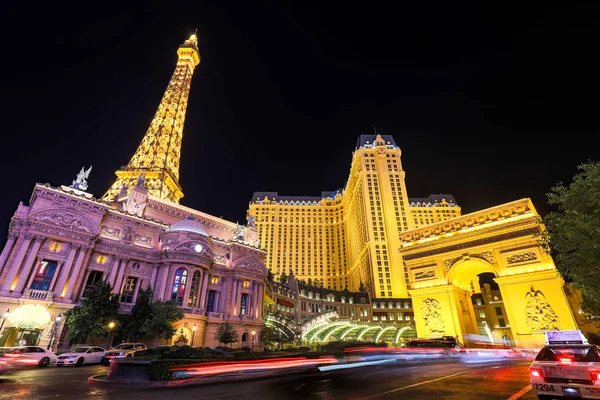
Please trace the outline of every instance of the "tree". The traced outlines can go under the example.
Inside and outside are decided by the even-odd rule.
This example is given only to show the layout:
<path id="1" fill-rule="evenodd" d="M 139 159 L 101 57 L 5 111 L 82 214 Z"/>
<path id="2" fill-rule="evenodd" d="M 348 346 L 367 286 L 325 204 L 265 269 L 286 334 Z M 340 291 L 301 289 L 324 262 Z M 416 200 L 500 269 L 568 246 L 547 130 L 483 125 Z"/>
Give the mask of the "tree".
<path id="1" fill-rule="evenodd" d="M 219 326 L 216 337 L 220 342 L 226 345 L 237 342 L 239 337 L 238 333 L 234 326 L 230 322 L 225 322 Z"/>
<path id="2" fill-rule="evenodd" d="M 309 286 L 312 286 L 312 278 L 309 277 L 307 283 Z"/>
<path id="3" fill-rule="evenodd" d="M 157 301 L 151 304 L 151 313 L 145 320 L 140 330 L 142 337 L 146 339 L 152 339 L 157 338 L 168 339 L 172 338 L 176 331 L 176 330 L 172 324 L 184 318 L 184 314 L 174 300 L 169 301 Z"/>
<path id="4" fill-rule="evenodd" d="M 282 272 L 279 278 L 279 282 L 284 285 L 287 285 L 288 281 L 288 277 L 286 273 L 284 272 Z"/>
<path id="5" fill-rule="evenodd" d="M 281 335 L 279 331 L 272 326 L 264 325 L 261 331 L 261 335 L 260 339 L 263 346 L 270 348 L 277 343 L 281 342 L 280 337 Z"/>
<path id="6" fill-rule="evenodd" d="M 572 281 L 573 285 L 582 292 L 582 310 L 596 316 L 600 316 L 600 282 L 598 278 L 600 270 L 600 207 L 600 162 L 589 162 L 577 166 L 582 172 L 575 175 L 571 184 L 567 187 L 560 183 L 551 188 L 547 196 L 549 205 L 555 206 L 555 210 L 550 212 L 541 219 L 544 228 L 539 238 L 540 245 L 555 259 L 557 268 L 566 279 Z"/>
<path id="7" fill-rule="evenodd" d="M 85 298 L 81 299 L 80 304 L 72 308 L 65 313 L 65 322 L 69 329 L 69 339 L 81 342 L 87 342 L 89 338 L 105 336 L 107 334 L 109 322 L 116 320 L 120 316 L 118 315 L 119 307 L 118 294 L 112 293 L 112 286 L 108 283 L 104 281 L 98 281 L 92 290 L 87 293 Z"/>
<path id="8" fill-rule="evenodd" d="M 364 292 L 366 288 L 365 287 L 365 286 L 362 281 L 360 281 L 359 290 L 359 292 Z"/>
<path id="9" fill-rule="evenodd" d="M 267 280 L 270 281 L 274 281 L 274 276 L 270 268 L 268 269 L 267 270 Z"/>
<path id="10" fill-rule="evenodd" d="M 153 292 L 151 286 L 146 289 L 140 288 L 137 295 L 136 302 L 131 311 L 131 314 L 127 316 L 123 316 L 121 323 L 121 332 L 127 341 L 145 338 L 146 333 L 143 329 L 145 322 L 152 317 L 154 311 L 152 302 Z"/>

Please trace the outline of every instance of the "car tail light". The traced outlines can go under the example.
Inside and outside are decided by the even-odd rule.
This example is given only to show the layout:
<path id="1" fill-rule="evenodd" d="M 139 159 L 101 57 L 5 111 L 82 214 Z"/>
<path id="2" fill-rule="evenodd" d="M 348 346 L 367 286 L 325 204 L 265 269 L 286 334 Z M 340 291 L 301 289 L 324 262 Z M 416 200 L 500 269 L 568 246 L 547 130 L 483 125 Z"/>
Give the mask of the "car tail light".
<path id="1" fill-rule="evenodd" d="M 600 370 L 598 369 L 591 369 L 588 371 L 590 375 L 590 379 L 591 379 L 593 383 L 595 383 L 596 379 L 597 381 L 600 374 Z"/>
<path id="2" fill-rule="evenodd" d="M 568 357 L 562 357 L 558 359 L 561 364 L 570 364 L 572 363 L 572 359 Z"/>
<path id="3" fill-rule="evenodd" d="M 530 368 L 530 375 L 533 377 L 538 377 L 542 378 L 544 377 L 543 370 L 540 368 Z"/>

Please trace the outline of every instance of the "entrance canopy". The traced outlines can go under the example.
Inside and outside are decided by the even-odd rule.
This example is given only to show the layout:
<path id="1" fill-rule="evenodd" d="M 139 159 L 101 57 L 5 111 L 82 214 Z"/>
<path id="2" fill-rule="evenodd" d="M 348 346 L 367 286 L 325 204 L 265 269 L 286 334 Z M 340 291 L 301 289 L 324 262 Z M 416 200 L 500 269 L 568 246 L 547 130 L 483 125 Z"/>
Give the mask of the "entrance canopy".
<path id="1" fill-rule="evenodd" d="M 50 322 L 51 318 L 46 308 L 37 304 L 27 304 L 29 305 L 24 305 L 18 308 L 9 315 L 8 319 L 12 327 L 24 329 L 44 329 Z"/>

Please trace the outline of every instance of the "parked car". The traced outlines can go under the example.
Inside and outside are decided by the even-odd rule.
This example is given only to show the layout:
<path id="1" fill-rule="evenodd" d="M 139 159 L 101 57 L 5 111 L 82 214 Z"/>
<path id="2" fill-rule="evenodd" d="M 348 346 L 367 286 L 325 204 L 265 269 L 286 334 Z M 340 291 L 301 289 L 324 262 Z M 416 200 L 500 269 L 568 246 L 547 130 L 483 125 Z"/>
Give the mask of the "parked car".
<path id="1" fill-rule="evenodd" d="M 100 363 L 106 352 L 106 349 L 96 346 L 78 346 L 65 353 L 58 355 L 56 362 L 56 367 L 61 367 L 65 365 L 75 365 L 79 366 L 92 363 Z"/>
<path id="2" fill-rule="evenodd" d="M 36 365 L 40 367 L 46 367 L 56 362 L 57 357 L 55 353 L 40 346 L 18 346 L 4 352 L 3 359 L 9 366 L 14 367 L 32 366 Z"/>
<path id="3" fill-rule="evenodd" d="M 117 359 L 122 359 L 129 358 L 133 357 L 136 353 L 140 351 L 147 350 L 146 344 L 141 343 L 122 343 L 106 352 L 102 359 L 102 364 L 109 364 L 110 360 Z"/>

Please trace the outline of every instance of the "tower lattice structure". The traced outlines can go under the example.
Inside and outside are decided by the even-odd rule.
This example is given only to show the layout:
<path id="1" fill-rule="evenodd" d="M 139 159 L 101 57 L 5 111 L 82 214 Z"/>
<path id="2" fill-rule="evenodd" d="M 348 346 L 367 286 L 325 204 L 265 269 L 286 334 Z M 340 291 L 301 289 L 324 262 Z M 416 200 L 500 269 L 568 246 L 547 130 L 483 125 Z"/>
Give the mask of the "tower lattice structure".
<path id="1" fill-rule="evenodd" d="M 163 199 L 178 203 L 183 194 L 179 181 L 179 171 L 183 130 L 191 82 L 195 67 L 201 62 L 196 34 L 192 34 L 177 50 L 178 60 L 176 67 L 156 112 L 142 141 L 129 163 L 116 172 L 117 179 L 102 198 L 108 200 L 116 200 L 122 190 L 136 185 L 140 176 L 144 176 L 144 185 L 150 194 Z"/>

